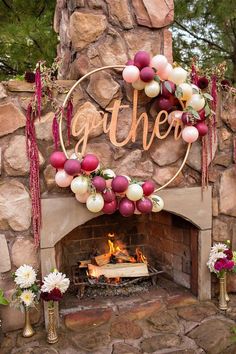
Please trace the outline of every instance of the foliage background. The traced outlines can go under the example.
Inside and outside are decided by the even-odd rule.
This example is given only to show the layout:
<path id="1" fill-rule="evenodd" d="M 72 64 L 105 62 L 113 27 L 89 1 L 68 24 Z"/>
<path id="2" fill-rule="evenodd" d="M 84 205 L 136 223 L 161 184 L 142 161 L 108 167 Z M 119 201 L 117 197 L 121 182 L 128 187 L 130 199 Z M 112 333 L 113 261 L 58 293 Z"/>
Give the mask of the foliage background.
<path id="1" fill-rule="evenodd" d="M 51 64 L 56 55 L 57 36 L 53 30 L 53 16 L 55 8 L 56 0 L 0 0 L 0 21 L 1 25 L 0 38 L 0 80 L 11 78 L 11 77 L 24 74 L 25 71 L 33 69 L 38 60 L 46 60 L 48 64 Z"/>

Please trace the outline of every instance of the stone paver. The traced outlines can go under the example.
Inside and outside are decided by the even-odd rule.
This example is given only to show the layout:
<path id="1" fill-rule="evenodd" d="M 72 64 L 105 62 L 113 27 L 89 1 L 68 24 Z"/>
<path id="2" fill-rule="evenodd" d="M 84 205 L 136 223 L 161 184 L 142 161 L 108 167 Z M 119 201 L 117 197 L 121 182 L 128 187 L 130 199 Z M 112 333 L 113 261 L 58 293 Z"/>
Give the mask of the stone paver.
<path id="1" fill-rule="evenodd" d="M 139 297 L 119 298 L 109 300 L 113 305 L 106 322 L 103 317 L 104 313 L 104 306 L 100 313 L 103 319 L 98 328 L 93 325 L 93 308 L 96 313 L 95 325 L 99 320 L 98 306 L 92 303 L 89 311 L 88 322 L 85 316 L 87 309 L 70 318 L 73 330 L 70 329 L 63 324 L 59 330 L 59 342 L 50 346 L 46 341 L 46 332 L 42 325 L 36 327 L 36 333 L 32 338 L 22 338 L 22 331 L 14 331 L 3 337 L 1 345 L 0 354 L 146 354 L 150 353 L 159 354 L 236 354 L 236 337 L 232 330 L 236 325 L 229 317 L 231 312 L 236 310 L 236 296 L 230 294 L 230 310 L 223 315 L 214 304 L 215 300 L 211 302 L 199 302 L 186 292 L 179 292 L 174 288 L 172 292 L 164 293 L 162 297 L 158 288 L 157 294 L 152 290 L 148 297 L 144 295 Z M 149 311 L 145 305 L 148 303 L 152 304 Z M 134 317 L 136 305 L 138 314 Z M 64 316 L 64 322 L 68 321 L 68 317 Z M 127 308 L 127 316 L 124 315 Z"/>
<path id="2" fill-rule="evenodd" d="M 195 340 L 195 342 L 209 354 L 222 354 L 223 350 L 224 350 L 232 344 L 232 328 L 234 323 L 224 319 L 215 318 L 204 322 L 200 324 L 197 328 L 194 329 L 187 335 L 191 338 Z"/>

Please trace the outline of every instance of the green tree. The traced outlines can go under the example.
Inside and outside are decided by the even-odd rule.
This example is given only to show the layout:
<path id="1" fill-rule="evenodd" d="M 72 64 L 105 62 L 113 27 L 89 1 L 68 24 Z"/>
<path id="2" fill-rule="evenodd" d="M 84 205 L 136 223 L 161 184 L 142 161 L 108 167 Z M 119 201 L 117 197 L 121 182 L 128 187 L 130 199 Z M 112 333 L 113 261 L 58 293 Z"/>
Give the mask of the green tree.
<path id="1" fill-rule="evenodd" d="M 50 65 L 56 55 L 57 36 L 54 32 L 52 27 L 53 21 L 53 16 L 55 8 L 55 0 L 0 0 L 0 21 L 1 25 L 0 38 L 0 80 L 9 78 L 13 76 L 24 74 L 25 71 L 33 69 L 37 61 L 44 60 Z"/>
<path id="2" fill-rule="evenodd" d="M 172 28 L 174 41 L 174 58 L 177 62 L 189 64 L 193 56 L 196 56 L 201 67 L 206 68 L 213 67 L 225 60 L 228 69 L 225 75 L 235 83 L 236 81 L 236 5 L 235 0 L 193 0 L 189 1 L 183 0 L 175 0 L 175 20 Z"/>

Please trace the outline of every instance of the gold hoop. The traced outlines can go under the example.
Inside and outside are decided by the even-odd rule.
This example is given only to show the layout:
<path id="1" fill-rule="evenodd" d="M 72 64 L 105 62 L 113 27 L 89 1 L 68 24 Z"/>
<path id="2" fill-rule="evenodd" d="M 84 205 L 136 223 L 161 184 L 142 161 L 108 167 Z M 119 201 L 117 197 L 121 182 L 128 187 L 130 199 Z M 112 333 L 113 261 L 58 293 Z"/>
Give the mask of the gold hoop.
<path id="1" fill-rule="evenodd" d="M 67 94 L 64 100 L 62 107 L 62 112 L 66 105 L 68 100 L 70 96 L 76 87 L 85 79 L 97 72 L 109 69 L 113 69 L 124 68 L 127 66 L 123 65 L 109 65 L 111 66 L 106 66 L 95 69 L 86 74 L 79 79 L 71 88 Z M 155 193 L 165 188 L 166 187 L 179 175 L 183 168 L 187 160 L 191 147 L 191 143 L 188 143 L 188 144 L 184 159 L 180 167 L 173 177 L 166 183 L 162 186 L 158 188 L 154 191 Z M 62 126 L 63 114 L 61 114 L 59 118 L 59 134 L 61 147 L 67 158 L 69 158 L 64 144 L 62 130 Z"/>

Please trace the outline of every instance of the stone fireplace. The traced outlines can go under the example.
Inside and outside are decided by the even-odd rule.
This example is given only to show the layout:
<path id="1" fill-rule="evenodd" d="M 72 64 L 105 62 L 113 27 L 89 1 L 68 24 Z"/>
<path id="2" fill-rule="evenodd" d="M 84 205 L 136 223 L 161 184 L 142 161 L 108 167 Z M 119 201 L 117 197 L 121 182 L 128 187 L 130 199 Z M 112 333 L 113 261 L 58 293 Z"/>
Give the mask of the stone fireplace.
<path id="1" fill-rule="evenodd" d="M 193 294 L 198 296 L 199 300 L 206 300 L 211 298 L 211 279 L 206 264 L 211 245 L 211 236 L 212 220 L 211 216 L 212 194 L 211 188 L 205 191 L 202 196 L 200 187 L 179 189 L 166 189 L 159 194 L 165 201 L 165 210 L 160 213 L 148 215 L 136 215 L 130 218 L 123 219 L 121 224 L 120 216 L 115 214 L 111 216 L 90 213 L 86 208 L 71 197 L 51 198 L 42 199 L 42 213 L 43 221 L 41 237 L 41 259 L 42 275 L 46 275 L 53 267 L 58 267 L 70 274 L 72 265 L 77 261 L 87 257 L 90 252 L 95 248 L 102 252 L 106 251 L 107 233 L 113 232 L 130 248 L 138 246 L 144 250 L 148 259 L 162 267 L 167 275 L 177 283 L 189 288 Z"/>

